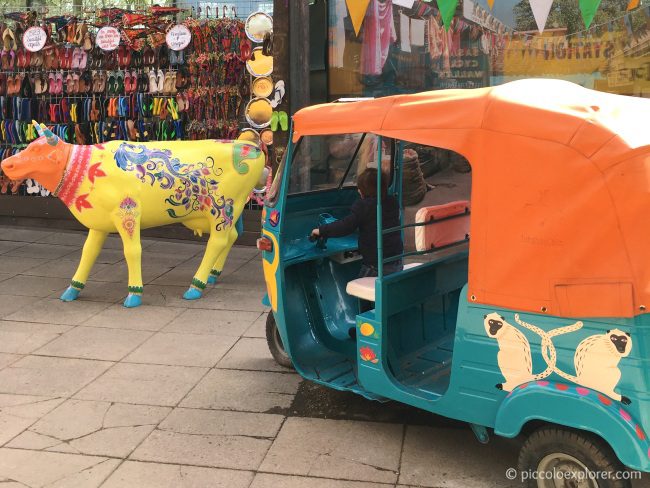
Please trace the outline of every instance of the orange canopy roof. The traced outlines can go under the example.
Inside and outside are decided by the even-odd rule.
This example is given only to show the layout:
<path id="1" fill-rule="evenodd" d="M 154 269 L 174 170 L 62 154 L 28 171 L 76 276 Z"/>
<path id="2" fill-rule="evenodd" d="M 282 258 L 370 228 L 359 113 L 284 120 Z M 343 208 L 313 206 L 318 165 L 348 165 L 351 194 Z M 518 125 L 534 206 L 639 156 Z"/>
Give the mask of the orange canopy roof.
<path id="1" fill-rule="evenodd" d="M 631 317 L 650 307 L 650 227 L 650 100 L 596 92 L 565 81 L 538 79 L 517 81 L 495 87 L 471 90 L 446 90 L 343 104 L 335 103 L 305 108 L 294 115 L 294 141 L 302 136 L 369 132 L 406 141 L 454 150 L 467 158 L 473 168 L 469 287 L 469 299 L 482 304 L 570 317 Z"/>

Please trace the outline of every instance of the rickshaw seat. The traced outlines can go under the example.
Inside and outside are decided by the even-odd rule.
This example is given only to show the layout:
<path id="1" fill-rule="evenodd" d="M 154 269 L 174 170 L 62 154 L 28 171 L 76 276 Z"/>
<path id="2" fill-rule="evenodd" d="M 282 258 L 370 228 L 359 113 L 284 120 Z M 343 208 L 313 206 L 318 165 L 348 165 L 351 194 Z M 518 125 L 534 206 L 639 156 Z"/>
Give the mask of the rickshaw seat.
<path id="1" fill-rule="evenodd" d="M 346 287 L 346 292 L 350 295 L 368 301 L 375 302 L 375 285 L 376 277 L 365 277 L 356 279 L 349 282 Z M 404 265 L 403 269 L 406 270 L 416 267 L 423 263 L 411 263 Z"/>
<path id="2" fill-rule="evenodd" d="M 415 217 L 415 223 L 428 223 L 426 225 L 415 227 L 415 241 L 417 251 L 427 251 L 466 241 L 469 237 L 470 223 L 470 201 L 462 200 L 441 205 L 425 207 L 418 210 Z"/>

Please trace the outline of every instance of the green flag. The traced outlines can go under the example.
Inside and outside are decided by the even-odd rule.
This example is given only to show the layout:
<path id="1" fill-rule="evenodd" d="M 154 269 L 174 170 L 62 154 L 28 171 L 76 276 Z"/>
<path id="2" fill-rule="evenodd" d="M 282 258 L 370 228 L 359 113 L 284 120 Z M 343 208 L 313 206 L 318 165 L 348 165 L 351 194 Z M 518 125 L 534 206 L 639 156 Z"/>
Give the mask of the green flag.
<path id="1" fill-rule="evenodd" d="M 601 1 L 602 0 L 579 0 L 579 7 L 581 11 L 582 17 L 585 24 L 586 28 L 589 28 L 594 18 Z"/>
<path id="2" fill-rule="evenodd" d="M 448 31 L 451 25 L 456 9 L 459 0 L 437 0 L 438 7 L 440 11 L 445 29 Z"/>

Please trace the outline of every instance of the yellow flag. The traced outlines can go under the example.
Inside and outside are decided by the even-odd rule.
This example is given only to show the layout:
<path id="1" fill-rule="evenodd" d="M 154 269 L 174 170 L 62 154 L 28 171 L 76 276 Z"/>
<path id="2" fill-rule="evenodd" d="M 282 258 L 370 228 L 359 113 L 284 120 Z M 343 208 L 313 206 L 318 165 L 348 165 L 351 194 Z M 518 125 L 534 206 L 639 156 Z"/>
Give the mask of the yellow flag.
<path id="1" fill-rule="evenodd" d="M 366 13 L 370 2 L 370 0 L 346 0 L 347 5 L 350 17 L 352 21 L 354 27 L 355 33 L 358 37 Z"/>

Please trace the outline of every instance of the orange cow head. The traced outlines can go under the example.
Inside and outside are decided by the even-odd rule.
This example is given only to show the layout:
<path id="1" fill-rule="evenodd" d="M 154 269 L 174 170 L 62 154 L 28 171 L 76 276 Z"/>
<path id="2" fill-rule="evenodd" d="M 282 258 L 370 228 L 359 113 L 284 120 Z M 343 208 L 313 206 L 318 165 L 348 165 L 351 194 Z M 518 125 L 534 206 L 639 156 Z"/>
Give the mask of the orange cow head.
<path id="1" fill-rule="evenodd" d="M 62 141 L 48 129 L 41 126 L 34 122 L 35 127 L 41 137 L 29 144 L 25 150 L 4 160 L 1 165 L 3 173 L 12 180 L 20 180 L 28 178 L 33 178 L 46 188 L 52 192 L 56 189 L 63 176 L 68 160 L 72 146 Z"/>

